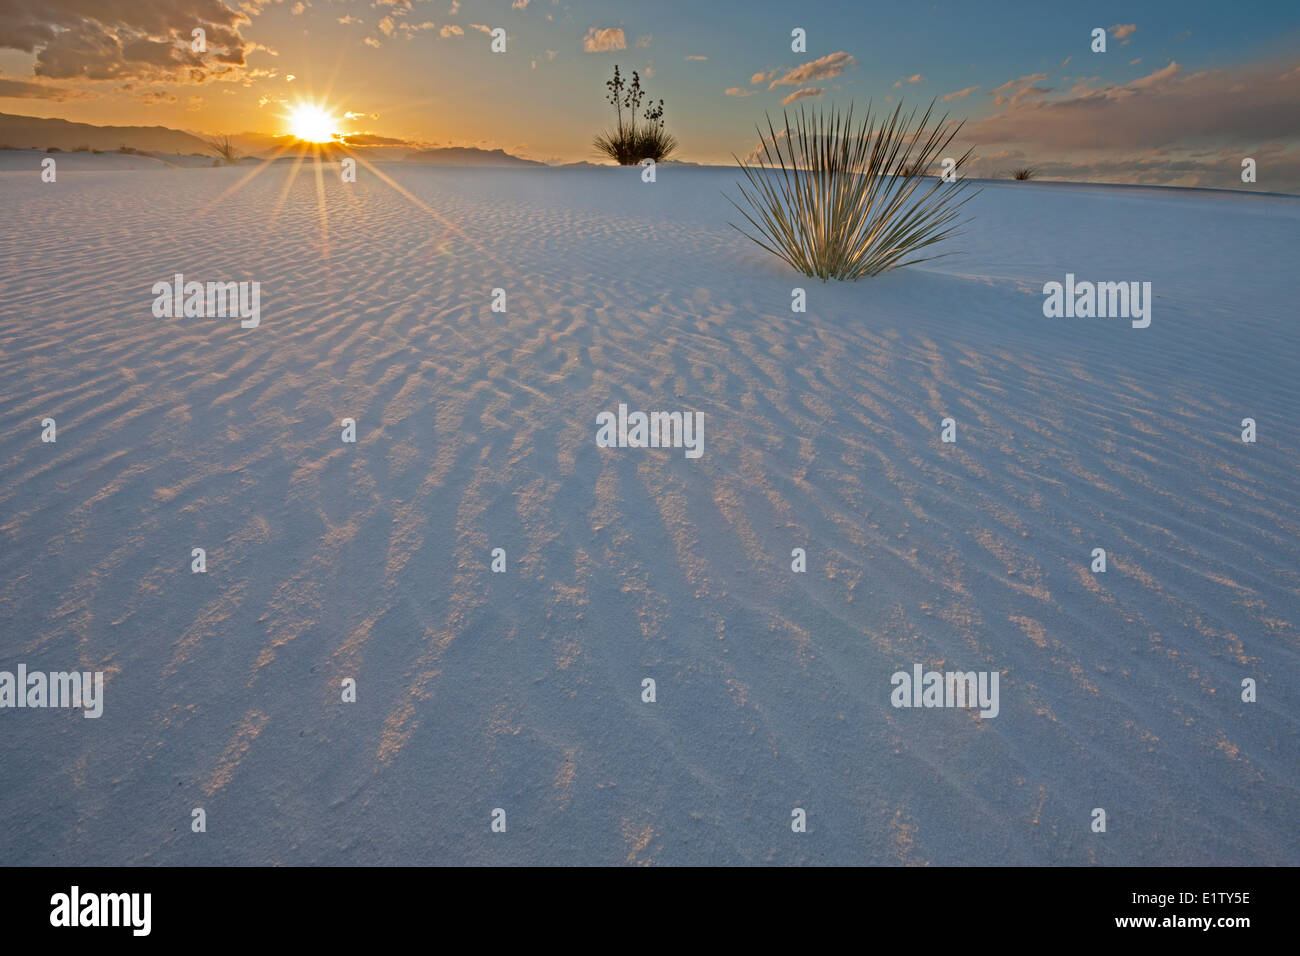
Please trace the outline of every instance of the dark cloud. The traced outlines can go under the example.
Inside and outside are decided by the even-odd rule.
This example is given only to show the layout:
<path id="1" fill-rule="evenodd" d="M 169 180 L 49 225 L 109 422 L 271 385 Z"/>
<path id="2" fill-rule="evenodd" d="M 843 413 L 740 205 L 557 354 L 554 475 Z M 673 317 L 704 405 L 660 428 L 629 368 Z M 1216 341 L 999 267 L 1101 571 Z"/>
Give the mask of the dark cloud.
<path id="1" fill-rule="evenodd" d="M 411 141 L 368 133 L 357 133 L 353 134 L 345 134 L 342 138 L 345 143 L 350 146 L 398 146 L 411 147 L 420 145 Z"/>
<path id="2" fill-rule="evenodd" d="M 199 82 L 245 64 L 246 45 L 239 31 L 250 17 L 215 0 L 0 0 L 0 47 L 35 54 L 34 76 L 56 79 L 123 80 L 139 79 Z M 199 26 L 206 32 L 207 53 L 191 51 L 192 31 Z M 254 3 L 243 6 L 255 13 L 262 5 Z"/>

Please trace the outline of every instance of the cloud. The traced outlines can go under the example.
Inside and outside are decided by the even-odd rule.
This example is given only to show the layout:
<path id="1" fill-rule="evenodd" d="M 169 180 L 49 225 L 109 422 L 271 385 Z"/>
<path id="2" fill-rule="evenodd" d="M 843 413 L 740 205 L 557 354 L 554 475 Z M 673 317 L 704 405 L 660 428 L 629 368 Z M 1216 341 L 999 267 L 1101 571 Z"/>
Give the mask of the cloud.
<path id="1" fill-rule="evenodd" d="M 1172 60 L 1167 66 L 1148 75 L 1132 81 L 1121 89 L 1126 91 L 1146 89 L 1160 86 L 1181 72 L 1181 67 Z"/>
<path id="2" fill-rule="evenodd" d="M 217 0 L 152 0 L 146 4 L 123 0 L 0 0 L 0 48 L 34 54 L 33 76 L 55 79 L 197 82 L 234 72 L 245 65 L 246 44 L 240 31 L 262 7 L 256 3 L 247 4 L 247 11 L 231 9 Z M 207 52 L 200 54 L 190 48 L 194 27 L 205 29 Z"/>
<path id="3" fill-rule="evenodd" d="M 395 22 L 391 16 L 386 16 L 378 21 L 377 28 L 387 36 L 391 36 L 395 28 Z"/>
<path id="4" fill-rule="evenodd" d="M 290 9 L 290 13 L 294 16 L 300 16 L 309 5 L 302 0 L 298 0 Z"/>
<path id="5" fill-rule="evenodd" d="M 639 48 L 648 48 L 652 41 L 654 35 L 644 35 L 636 38 L 635 46 Z"/>
<path id="6" fill-rule="evenodd" d="M 782 104 L 787 105 L 798 100 L 819 97 L 824 93 L 824 88 L 819 87 L 815 88 L 802 88 L 788 95 L 782 99 Z"/>
<path id="7" fill-rule="evenodd" d="M 524 10 L 528 7 L 530 0 L 513 0 L 511 9 Z"/>
<path id="8" fill-rule="evenodd" d="M 856 59 L 845 51 L 832 53 L 789 70 L 769 83 L 769 89 L 782 85 L 799 86 L 808 81 L 830 79 L 843 73 L 845 69 L 856 66 Z"/>
<path id="9" fill-rule="evenodd" d="M 404 22 L 398 24 L 398 29 L 403 36 L 408 40 L 412 38 L 418 31 L 435 29 L 436 25 L 433 21 L 426 21 L 416 24 Z"/>
<path id="10" fill-rule="evenodd" d="M 341 141 L 350 146 L 417 146 L 414 142 L 398 138 L 388 137 L 370 133 L 350 133 L 342 135 Z"/>
<path id="11" fill-rule="evenodd" d="M 159 89 L 150 89 L 134 92 L 134 98 L 144 103 L 151 105 L 156 105 L 162 103 L 174 103 L 178 102 L 178 97 L 174 94 L 165 90 Z"/>
<path id="12" fill-rule="evenodd" d="M 744 97 L 754 95 L 757 91 L 736 87 L 725 89 L 725 96 Z"/>
<path id="13" fill-rule="evenodd" d="M 464 29 L 457 25 L 450 24 L 443 26 L 440 30 L 440 37 L 447 38 L 454 36 L 464 36 Z"/>
<path id="14" fill-rule="evenodd" d="M 337 19 L 337 23 L 346 25 L 351 24 L 360 24 L 364 21 L 349 14 Z"/>
<path id="15" fill-rule="evenodd" d="M 91 97 L 95 94 L 77 89 L 43 83 L 9 79 L 0 77 L 0 98 L 46 99 L 60 102 L 72 99 Z"/>
<path id="16" fill-rule="evenodd" d="M 708 56 L 694 55 L 688 55 L 684 57 L 686 61 L 693 61 L 702 62 L 708 60 Z"/>
<path id="17" fill-rule="evenodd" d="M 376 37 L 365 37 L 362 42 L 368 46 L 374 48 L 379 48 L 382 44 Z"/>
<path id="18" fill-rule="evenodd" d="M 483 24 L 477 24 L 471 23 L 470 28 L 485 34 L 490 34 L 492 29 L 490 26 Z"/>
<path id="19" fill-rule="evenodd" d="M 1000 111 L 968 126 L 964 134 L 985 149 L 1016 149 L 1024 152 L 1047 173 L 1049 162 L 1066 171 L 1092 169 L 1117 181 L 1190 183 L 1198 180 L 1233 186 L 1207 156 L 1235 156 L 1238 172 L 1241 156 L 1252 156 L 1270 144 L 1281 158 L 1282 169 L 1300 168 L 1300 70 L 1290 69 L 1291 63 L 1260 63 L 1186 74 L 1175 61 L 1129 83 L 1097 85 L 1087 80 L 1058 96 L 1001 97 Z M 1287 183 L 1281 175 L 1272 188 L 1295 188 L 1300 179 Z M 1126 169 L 1131 178 L 1116 178 Z M 1026 77 L 1012 83 L 1023 87 Z"/>
<path id="20" fill-rule="evenodd" d="M 979 86 L 972 86 L 961 90 L 948 94 L 941 98 L 941 102 L 949 102 L 967 97 L 973 92 L 979 89 Z"/>
<path id="21" fill-rule="evenodd" d="M 1002 106 L 1009 104 L 1013 106 L 1023 100 L 1039 97 L 1051 92 L 1051 88 L 1036 86 L 1038 82 L 1047 78 L 1047 74 L 1040 73 L 1028 75 L 1009 81 L 994 89 L 988 95 L 993 96 L 995 105 Z"/>
<path id="22" fill-rule="evenodd" d="M 777 70 L 771 70 L 764 72 L 758 72 L 753 74 L 750 81 L 751 85 L 756 85 L 765 82 L 775 76 Z"/>
<path id="23" fill-rule="evenodd" d="M 1138 29 L 1136 24 L 1118 24 L 1108 28 L 1111 35 L 1117 39 L 1121 40 L 1121 45 L 1127 45 L 1132 34 Z"/>
<path id="24" fill-rule="evenodd" d="M 583 47 L 586 52 L 603 52 L 627 49 L 624 31 L 620 28 L 606 28 L 602 29 L 591 27 L 583 39 Z"/>

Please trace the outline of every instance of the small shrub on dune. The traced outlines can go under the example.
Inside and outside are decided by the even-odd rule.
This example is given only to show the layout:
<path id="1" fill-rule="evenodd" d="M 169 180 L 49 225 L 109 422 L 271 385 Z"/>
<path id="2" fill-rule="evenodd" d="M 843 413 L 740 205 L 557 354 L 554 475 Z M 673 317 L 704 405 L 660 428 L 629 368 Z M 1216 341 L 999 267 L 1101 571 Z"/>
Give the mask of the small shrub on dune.
<path id="1" fill-rule="evenodd" d="M 1036 168 L 1027 166 L 1025 167 L 1019 167 L 1012 170 L 1012 178 L 1019 181 L 1027 181 L 1036 178 L 1037 174 Z"/>
<path id="2" fill-rule="evenodd" d="M 234 165 L 240 157 L 229 136 L 223 136 L 207 141 L 206 146 L 217 158 L 217 165 Z"/>
<path id="3" fill-rule="evenodd" d="M 677 148 L 678 142 L 665 128 L 663 99 L 653 103 L 642 113 L 641 104 L 645 94 L 640 84 L 639 75 L 634 70 L 630 84 L 623 79 L 616 64 L 613 79 L 606 82 L 608 100 L 616 109 L 617 123 L 613 129 L 599 135 L 593 141 L 597 150 L 622 165 L 636 165 L 648 158 L 658 163 L 669 157 Z"/>
<path id="4" fill-rule="evenodd" d="M 748 182 L 737 185 L 750 211 L 728 198 L 758 234 L 731 223 L 742 234 L 807 276 L 852 280 L 946 255 L 917 256 L 929 247 L 955 235 L 957 210 L 976 193 L 966 193 L 967 180 L 925 179 L 925 171 L 942 163 L 944 153 L 963 124 L 947 125 L 946 116 L 929 127 L 933 101 L 913 130 L 915 112 L 903 118 L 900 104 L 876 125 L 870 110 L 856 128 L 852 113 L 800 111 L 793 124 L 787 114 L 783 133 L 778 135 L 768 117 L 769 137 L 764 137 L 752 163 L 736 159 Z M 954 161 L 953 170 L 958 172 L 974 154 L 970 149 Z"/>

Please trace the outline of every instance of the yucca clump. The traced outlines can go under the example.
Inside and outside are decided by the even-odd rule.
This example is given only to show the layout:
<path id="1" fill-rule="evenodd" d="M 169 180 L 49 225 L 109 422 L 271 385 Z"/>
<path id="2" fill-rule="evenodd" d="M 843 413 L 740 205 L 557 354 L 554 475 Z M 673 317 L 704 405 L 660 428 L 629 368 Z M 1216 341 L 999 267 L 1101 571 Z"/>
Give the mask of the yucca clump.
<path id="1" fill-rule="evenodd" d="M 642 113 L 641 104 L 645 95 L 638 73 L 633 70 L 631 82 L 624 80 L 616 64 L 612 80 L 606 82 L 607 101 L 616 108 L 616 127 L 599 135 L 592 141 L 597 150 L 613 159 L 621 165 L 636 165 L 648 158 L 660 163 L 677 149 L 677 139 L 665 129 L 664 101 L 652 102 Z"/>
<path id="2" fill-rule="evenodd" d="M 933 100 L 913 130 L 914 112 L 904 119 L 901 104 L 878 126 L 872 123 L 871 109 L 855 129 L 851 106 L 847 114 L 800 111 L 793 126 L 787 114 L 783 136 L 778 136 L 768 117 L 770 139 L 759 132 L 762 143 L 754 165 L 736 159 L 751 188 L 737 185 L 754 216 L 729 199 L 759 234 L 755 235 L 732 223 L 733 227 L 804 274 L 824 279 L 856 279 L 949 254 L 914 257 L 919 251 L 955 235 L 957 210 L 977 193 L 966 193 L 967 181 L 946 182 L 942 176 L 927 184 L 924 171 L 941 164 L 942 154 L 964 124 L 948 125 L 945 116 L 930 127 Z M 974 153 L 968 149 L 950 168 L 958 173 Z"/>
<path id="3" fill-rule="evenodd" d="M 234 165 L 239 160 L 240 156 L 229 136 L 222 136 L 206 141 L 206 147 L 217 157 L 219 164 Z"/>

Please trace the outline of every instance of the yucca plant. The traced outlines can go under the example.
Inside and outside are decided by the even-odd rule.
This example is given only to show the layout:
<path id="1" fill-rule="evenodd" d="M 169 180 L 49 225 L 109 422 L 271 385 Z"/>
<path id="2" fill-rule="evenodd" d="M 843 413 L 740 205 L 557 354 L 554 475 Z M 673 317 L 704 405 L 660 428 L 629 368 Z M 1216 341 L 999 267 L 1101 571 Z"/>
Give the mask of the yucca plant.
<path id="1" fill-rule="evenodd" d="M 616 108 L 617 125 L 613 129 L 595 136 L 593 144 L 599 152 L 610 157 L 621 165 L 638 165 L 646 158 L 662 163 L 679 147 L 676 138 L 665 130 L 664 105 L 662 98 L 656 105 L 652 100 L 648 108 L 638 117 L 645 92 L 641 85 L 639 74 L 633 70 L 631 82 L 624 80 L 616 64 L 613 78 L 606 82 L 607 92 L 606 100 Z"/>
<path id="2" fill-rule="evenodd" d="M 1011 171 L 1013 179 L 1020 181 L 1026 181 L 1034 179 L 1037 174 L 1036 168 L 1027 166 L 1015 168 Z"/>
<path id="3" fill-rule="evenodd" d="M 855 128 L 851 105 L 847 114 L 800 110 L 793 125 L 785 113 L 784 145 L 767 117 L 770 137 L 760 136 L 762 144 L 752 164 L 736 159 L 750 186 L 737 185 L 752 214 L 727 197 L 758 234 L 729 223 L 748 238 L 808 276 L 852 280 L 949 254 L 915 257 L 918 252 L 955 235 L 957 210 L 977 193 L 967 193 L 967 181 L 926 180 L 924 173 L 937 163 L 963 124 L 948 125 L 946 115 L 931 126 L 932 102 L 913 129 L 916 111 L 904 118 L 901 104 L 877 125 L 873 123 L 870 104 L 865 118 Z M 974 154 L 968 149 L 952 167 L 958 172 Z"/>
<path id="4" fill-rule="evenodd" d="M 207 148 L 216 156 L 219 164 L 232 165 L 241 157 L 228 135 L 205 141 Z"/>

